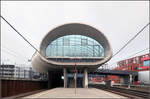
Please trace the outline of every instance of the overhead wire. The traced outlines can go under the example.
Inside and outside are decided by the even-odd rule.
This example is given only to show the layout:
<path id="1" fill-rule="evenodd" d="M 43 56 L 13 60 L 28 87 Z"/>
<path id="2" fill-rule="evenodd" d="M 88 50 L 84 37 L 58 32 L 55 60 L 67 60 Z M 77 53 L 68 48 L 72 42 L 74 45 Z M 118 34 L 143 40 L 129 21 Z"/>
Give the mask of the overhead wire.
<path id="1" fill-rule="evenodd" d="M 150 50 L 150 48 L 146 48 L 133 54 L 127 57 L 122 59 L 123 60 L 124 60 L 128 58 L 133 57 L 133 56 L 138 54 L 146 50 Z M 108 66 L 111 66 L 116 63 L 119 61 L 117 61 L 115 62 Z M 121 61 L 121 60 L 120 59 L 120 61 Z"/>
<path id="2" fill-rule="evenodd" d="M 149 49 L 150 51 L 150 48 L 146 48 L 142 50 L 126 58 L 130 58 L 130 57 L 142 52 Z"/>
<path id="3" fill-rule="evenodd" d="M 142 33 L 142 32 L 150 23 L 147 24 L 135 35 L 122 47 L 112 56 L 112 58 L 118 54 L 131 42 L 141 33 Z"/>
<path id="4" fill-rule="evenodd" d="M 33 46 L 35 45 L 33 45 L 21 34 L 18 30 L 13 27 L 15 26 L 13 26 L 2 16 L 0 16 L 12 29 L 16 31 L 16 33 L 20 35 L 22 38 L 23 39 L 33 48 L 42 56 L 39 51 L 36 47 Z M 132 41 L 141 33 L 142 33 L 142 32 L 150 23 L 147 24 L 134 36 L 121 48 L 112 56 L 112 58 L 122 51 L 128 44 Z"/>
<path id="5" fill-rule="evenodd" d="M 29 42 L 17 29 L 16 30 L 14 26 L 12 26 L 2 15 L 0 16 L 11 28 L 15 31 L 16 31 L 17 34 L 23 38 L 21 39 L 23 39 L 34 49 L 41 55 L 39 51 L 35 46 L 34 48 L 34 45 Z"/>
<path id="6" fill-rule="evenodd" d="M 142 33 L 142 32 L 150 23 L 147 23 L 144 27 L 131 38 L 128 42 L 115 53 L 112 57 L 112 58 L 118 54 L 130 43 L 141 33 Z M 147 47 L 146 49 L 145 49 L 139 52 L 141 52 L 142 52 L 148 49 Z M 118 62 L 119 61 L 115 62 L 114 63 L 109 66 L 111 66 L 116 63 Z M 134 54 L 138 54 L 138 52 L 136 53 Z M 130 57 L 131 57 L 131 56 L 130 55 Z"/>

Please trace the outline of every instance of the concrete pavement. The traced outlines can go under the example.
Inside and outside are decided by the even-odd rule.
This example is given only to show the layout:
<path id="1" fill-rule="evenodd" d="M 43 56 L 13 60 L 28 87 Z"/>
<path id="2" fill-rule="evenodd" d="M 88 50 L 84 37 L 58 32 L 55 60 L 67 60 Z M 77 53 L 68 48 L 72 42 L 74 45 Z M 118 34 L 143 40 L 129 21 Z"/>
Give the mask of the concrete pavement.
<path id="1" fill-rule="evenodd" d="M 32 98 L 54 98 L 52 99 L 59 98 L 66 98 L 64 99 L 69 98 L 93 98 L 91 99 L 96 98 L 112 98 L 117 99 L 115 98 L 123 99 L 121 98 L 126 99 L 127 99 L 127 97 L 121 96 L 113 93 L 98 89 L 94 88 L 77 88 L 76 91 L 76 95 L 75 93 L 75 89 L 73 88 L 56 88 L 54 89 L 48 90 L 41 92 L 40 92 L 36 94 L 31 95 L 24 97 L 23 98 L 23 99 Z"/>

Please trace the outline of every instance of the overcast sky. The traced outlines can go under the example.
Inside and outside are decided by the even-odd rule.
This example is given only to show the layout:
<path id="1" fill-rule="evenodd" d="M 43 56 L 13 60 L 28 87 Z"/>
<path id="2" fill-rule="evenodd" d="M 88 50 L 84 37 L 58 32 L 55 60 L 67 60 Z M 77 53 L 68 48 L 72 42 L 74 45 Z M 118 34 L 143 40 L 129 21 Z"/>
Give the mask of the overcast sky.
<path id="1" fill-rule="evenodd" d="M 113 49 L 113 53 L 115 53 L 129 40 L 144 26 L 149 22 L 149 6 L 148 1 L 122 1 L 124 2 L 118 1 L 106 1 L 108 2 L 100 1 L 102 2 L 96 1 L 60 1 L 50 1 L 52 2 L 44 1 L 20 1 L 22 2 L 14 1 L 1 1 L 1 15 L 5 18 L 24 36 L 38 49 L 41 41 L 45 34 L 53 28 L 62 24 L 76 22 L 87 24 L 95 27 L 104 33 L 108 39 L 111 44 Z M 1 58 L 4 63 L 19 64 L 24 64 L 29 65 L 28 59 L 30 59 L 35 51 L 32 47 L 28 44 L 9 26 L 1 18 Z M 111 64 L 127 57 L 137 52 L 149 47 L 149 28 L 147 27 L 140 35 L 123 50 L 117 55 L 108 62 Z M 140 53 L 136 55 L 141 55 L 149 52 L 147 50 Z"/>

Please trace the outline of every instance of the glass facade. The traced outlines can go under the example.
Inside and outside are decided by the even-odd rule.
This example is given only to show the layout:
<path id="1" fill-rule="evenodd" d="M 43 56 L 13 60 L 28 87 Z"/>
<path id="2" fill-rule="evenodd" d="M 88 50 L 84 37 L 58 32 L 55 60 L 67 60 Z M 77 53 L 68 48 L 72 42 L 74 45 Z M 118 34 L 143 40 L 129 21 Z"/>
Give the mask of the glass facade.
<path id="1" fill-rule="evenodd" d="M 47 58 L 56 57 L 102 57 L 103 59 L 104 55 L 104 48 L 95 40 L 86 36 L 78 35 L 68 35 L 66 36 L 60 37 L 53 41 L 47 46 L 46 50 L 46 54 Z"/>

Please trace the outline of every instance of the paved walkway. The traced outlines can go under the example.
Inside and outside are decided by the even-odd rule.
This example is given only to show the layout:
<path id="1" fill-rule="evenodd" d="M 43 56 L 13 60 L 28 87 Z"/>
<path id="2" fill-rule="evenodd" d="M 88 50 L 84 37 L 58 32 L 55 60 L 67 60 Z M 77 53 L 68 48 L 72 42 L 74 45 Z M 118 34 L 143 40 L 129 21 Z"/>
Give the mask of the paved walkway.
<path id="1" fill-rule="evenodd" d="M 118 99 L 122 98 L 127 99 L 126 97 L 122 96 L 109 92 L 101 90 L 94 88 L 77 88 L 76 93 L 75 95 L 75 89 L 73 88 L 56 88 L 54 89 L 48 90 L 35 94 L 24 97 L 23 98 L 23 99 L 30 98 L 54 98 L 52 99 L 57 98 L 66 98 L 64 99 L 69 98 L 92 98 L 90 99 L 97 98 L 115 98 L 113 99 L 120 98 Z"/>

